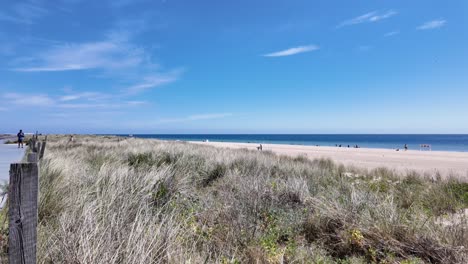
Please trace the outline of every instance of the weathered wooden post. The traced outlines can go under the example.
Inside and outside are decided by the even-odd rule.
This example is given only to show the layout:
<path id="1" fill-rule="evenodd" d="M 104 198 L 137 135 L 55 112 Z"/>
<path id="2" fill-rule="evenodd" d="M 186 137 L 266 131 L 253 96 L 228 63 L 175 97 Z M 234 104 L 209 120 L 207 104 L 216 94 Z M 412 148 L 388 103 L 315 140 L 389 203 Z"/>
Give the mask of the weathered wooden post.
<path id="1" fill-rule="evenodd" d="M 37 152 L 38 150 L 38 143 L 39 143 L 37 139 L 36 139 L 34 135 L 31 142 L 31 144 L 30 148 L 32 152 Z"/>
<path id="2" fill-rule="evenodd" d="M 37 163 L 38 161 L 38 154 L 33 152 L 31 153 L 29 153 L 27 157 L 27 162 L 32 163 Z"/>
<path id="3" fill-rule="evenodd" d="M 36 146 L 34 150 L 34 152 L 38 153 L 40 151 L 41 147 L 41 142 L 39 141 L 37 141 Z"/>
<path id="4" fill-rule="evenodd" d="M 32 163 L 21 163 L 11 164 L 10 168 L 9 199 L 9 264 L 25 264 L 36 263 L 37 224 L 38 218 L 38 181 L 39 175 L 38 164 L 34 162 Z"/>
<path id="5" fill-rule="evenodd" d="M 34 135 L 29 141 L 29 147 L 31 151 L 34 151 L 35 143 Z"/>
<path id="6" fill-rule="evenodd" d="M 42 143 L 42 147 L 40 149 L 39 155 L 39 159 L 42 159 L 44 155 L 46 146 L 46 143 L 48 142 L 44 141 Z"/>

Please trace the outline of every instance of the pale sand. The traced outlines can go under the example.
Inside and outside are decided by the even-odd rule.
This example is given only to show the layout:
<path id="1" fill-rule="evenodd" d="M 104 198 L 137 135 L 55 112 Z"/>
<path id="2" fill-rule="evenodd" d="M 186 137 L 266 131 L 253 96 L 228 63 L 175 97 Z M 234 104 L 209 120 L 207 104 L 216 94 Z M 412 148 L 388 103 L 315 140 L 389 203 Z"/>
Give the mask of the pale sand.
<path id="1" fill-rule="evenodd" d="M 263 144 L 263 151 L 271 151 L 277 154 L 292 156 L 306 156 L 311 159 L 329 158 L 338 163 L 348 166 L 353 166 L 357 168 L 372 169 L 383 167 L 402 173 L 413 171 L 434 176 L 437 171 L 444 177 L 452 175 L 468 180 L 468 152 L 424 151 L 410 150 L 406 151 L 402 150 L 399 151 L 387 149 L 352 148 L 338 147 L 312 146 L 273 144 Z M 207 142 L 198 142 L 190 141 L 193 143 L 221 147 L 238 149 L 243 148 L 254 150 L 260 145 L 256 143 Z"/>

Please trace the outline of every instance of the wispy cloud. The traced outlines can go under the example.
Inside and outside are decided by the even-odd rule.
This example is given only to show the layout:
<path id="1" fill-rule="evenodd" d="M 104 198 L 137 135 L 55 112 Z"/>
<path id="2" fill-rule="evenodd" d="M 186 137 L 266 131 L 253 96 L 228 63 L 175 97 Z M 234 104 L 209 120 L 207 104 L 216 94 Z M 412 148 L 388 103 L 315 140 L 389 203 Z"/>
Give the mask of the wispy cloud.
<path id="1" fill-rule="evenodd" d="M 60 109 L 84 109 L 88 110 L 99 109 L 117 109 L 127 107 L 135 107 L 145 105 L 146 101 L 126 100 L 120 96 L 115 96 L 92 92 L 85 92 L 81 93 L 52 96 L 41 94 L 17 93 L 6 93 L 0 96 L 6 105 L 16 106 L 20 106 L 24 108 L 31 107 L 39 107 L 37 106 Z"/>
<path id="2" fill-rule="evenodd" d="M 57 104 L 56 107 L 64 109 L 90 109 L 88 110 L 97 109 L 119 109 L 125 107 L 129 107 L 142 105 L 146 103 L 146 102 L 129 101 L 125 101 L 123 102 L 114 102 L 92 103 L 69 103 Z"/>
<path id="3" fill-rule="evenodd" d="M 7 93 L 3 95 L 3 97 L 6 101 L 4 102 L 7 103 L 25 106 L 50 106 L 54 104 L 54 100 L 47 95 L 41 95 L 43 94 L 37 95 L 25 94 L 11 93 Z"/>
<path id="4" fill-rule="evenodd" d="M 148 0 L 111 0 L 110 3 L 112 7 L 120 8 L 125 7 L 129 5 L 137 3 L 145 2 Z"/>
<path id="5" fill-rule="evenodd" d="M 17 65 L 11 69 L 18 72 L 52 72 L 75 71 L 93 71 L 92 73 L 101 77 L 115 79 L 122 83 L 131 83 L 121 91 L 127 95 L 131 95 L 146 91 L 146 90 L 166 84 L 177 81 L 183 70 L 178 70 L 166 71 L 159 65 L 152 62 L 151 57 L 151 51 L 134 43 L 135 36 L 143 31 L 147 30 L 146 24 L 147 20 L 144 18 L 135 20 L 125 20 L 117 22 L 113 30 L 106 32 L 104 37 L 99 41 L 79 43 L 52 43 L 43 51 L 37 52 L 33 55 L 12 59 L 12 65 Z M 74 94 L 70 95 L 65 95 L 59 100 L 66 101 L 70 101 L 82 99 L 93 95 L 91 94 Z"/>
<path id="6" fill-rule="evenodd" d="M 58 100 L 63 102 L 72 101 L 83 99 L 92 100 L 96 100 L 103 97 L 104 95 L 100 93 L 94 92 L 83 92 L 81 93 L 77 93 L 64 95 L 60 97 L 59 98 Z"/>
<path id="7" fill-rule="evenodd" d="M 359 24 L 366 23 L 372 23 L 387 19 L 394 16 L 398 14 L 395 10 L 389 10 L 384 12 L 373 11 L 357 17 L 344 21 L 337 26 L 337 28 L 341 28 L 341 27 Z"/>
<path id="8" fill-rule="evenodd" d="M 8 11 L 0 11 L 0 20 L 8 22 L 24 24 L 32 24 L 36 20 L 48 14 L 47 10 L 41 7 L 34 1 L 30 1 L 26 2 L 14 4 Z"/>
<path id="9" fill-rule="evenodd" d="M 206 114 L 192 115 L 187 118 L 190 120 L 198 120 L 215 119 L 222 118 L 230 116 L 232 116 L 232 113 L 216 113 L 214 114 Z"/>
<path id="10" fill-rule="evenodd" d="M 108 40 L 106 41 L 94 42 L 79 44 L 66 44 L 54 47 L 35 58 L 36 65 L 14 69 L 14 70 L 24 72 L 41 72 L 64 71 L 76 70 L 99 69 L 114 69 L 130 67 L 140 64 L 143 60 L 143 54 L 141 50 L 127 46 L 123 43 L 119 43 Z"/>
<path id="11" fill-rule="evenodd" d="M 6 14 L 0 11 L 0 20 L 9 22 L 18 23 L 29 23 L 28 21 L 18 17 Z"/>
<path id="12" fill-rule="evenodd" d="M 278 57 L 289 56 L 302 53 L 314 51 L 319 49 L 319 46 L 313 45 L 309 45 L 305 46 L 301 46 L 295 47 L 280 51 L 274 52 L 267 54 L 266 54 L 262 56 L 269 57 Z"/>
<path id="13" fill-rule="evenodd" d="M 161 86 L 167 84 L 177 81 L 182 71 L 180 70 L 176 70 L 168 73 L 158 73 L 160 74 L 150 75 L 145 77 L 142 82 L 136 84 L 131 86 L 126 89 L 126 92 L 130 94 L 134 94 L 142 92 L 146 90 Z"/>
<path id="14" fill-rule="evenodd" d="M 31 22 L 48 14 L 47 10 L 35 4 L 33 4 L 33 1 L 29 3 L 23 3 L 17 4 L 14 8 L 17 14 L 22 18 L 26 20 Z"/>
<path id="15" fill-rule="evenodd" d="M 390 31 L 392 32 L 388 32 L 384 34 L 385 37 L 389 37 L 394 36 L 400 34 L 400 31 Z"/>
<path id="16" fill-rule="evenodd" d="M 447 22 L 446 20 L 442 19 L 437 19 L 439 20 L 434 20 L 426 22 L 423 24 L 417 27 L 418 30 L 427 30 L 440 28 L 444 26 Z"/>
<path id="17" fill-rule="evenodd" d="M 134 37 L 145 30 L 149 21 L 145 18 L 131 20 L 123 20 L 116 22 L 114 28 L 104 33 L 102 38 L 96 41 L 80 42 L 62 42 L 39 39 L 32 39 L 32 41 L 46 44 L 47 48 L 41 51 L 37 51 L 32 55 L 28 56 L 28 60 L 21 63 L 21 66 L 13 68 L 13 70 L 23 72 L 47 72 L 68 71 L 91 70 L 97 69 L 114 71 L 120 69 L 125 69 L 139 67 L 143 67 L 149 62 L 150 54 L 145 48 L 133 43 Z"/>
<path id="18" fill-rule="evenodd" d="M 162 119 L 157 123 L 172 123 L 183 122 L 192 121 L 203 120 L 220 119 L 232 116 L 234 114 L 230 113 L 211 113 L 209 114 L 203 114 L 191 115 L 186 117 L 178 118 Z"/>

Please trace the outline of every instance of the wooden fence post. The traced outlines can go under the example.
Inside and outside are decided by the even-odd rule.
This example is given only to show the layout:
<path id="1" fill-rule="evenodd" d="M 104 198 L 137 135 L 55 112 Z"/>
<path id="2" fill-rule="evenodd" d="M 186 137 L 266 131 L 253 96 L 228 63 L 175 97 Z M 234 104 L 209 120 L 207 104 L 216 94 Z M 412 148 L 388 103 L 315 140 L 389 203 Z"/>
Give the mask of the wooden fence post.
<path id="1" fill-rule="evenodd" d="M 30 139 L 29 142 L 29 147 L 31 151 L 34 151 L 35 144 L 35 140 L 34 137 Z"/>
<path id="2" fill-rule="evenodd" d="M 46 143 L 48 142 L 44 141 L 42 143 L 42 147 L 40 149 L 39 155 L 39 159 L 42 159 L 44 155 L 46 146 Z"/>
<path id="3" fill-rule="evenodd" d="M 9 200 L 9 264 L 29 264 L 36 263 L 37 223 L 38 219 L 38 184 L 39 172 L 37 163 L 18 163 L 10 165 Z"/>
<path id="4" fill-rule="evenodd" d="M 40 151 L 41 147 L 41 142 L 39 141 L 37 141 L 36 147 L 34 152 L 38 153 Z"/>
<path id="5" fill-rule="evenodd" d="M 27 158 L 27 162 L 32 163 L 37 163 L 38 161 L 38 155 L 39 154 L 35 153 L 32 152 L 28 154 Z"/>
<path id="6" fill-rule="evenodd" d="M 38 141 L 34 138 L 33 137 L 31 144 L 31 151 L 33 152 L 37 152 L 37 147 Z"/>

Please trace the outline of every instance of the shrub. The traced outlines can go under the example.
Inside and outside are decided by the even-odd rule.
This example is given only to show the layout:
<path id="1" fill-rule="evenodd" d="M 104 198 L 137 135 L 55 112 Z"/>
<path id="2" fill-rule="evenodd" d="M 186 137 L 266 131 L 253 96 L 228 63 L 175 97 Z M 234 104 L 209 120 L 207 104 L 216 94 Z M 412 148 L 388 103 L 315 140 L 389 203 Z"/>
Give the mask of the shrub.
<path id="1" fill-rule="evenodd" d="M 154 161 L 152 153 L 135 153 L 137 154 L 132 153 L 128 155 L 128 164 L 133 167 L 145 166 L 149 166 L 153 165 Z"/>
<path id="2" fill-rule="evenodd" d="M 210 186 L 217 180 L 224 176 L 226 172 L 226 166 L 222 164 L 216 164 L 214 168 L 211 170 L 207 172 L 206 176 L 202 179 L 201 186 L 204 187 Z"/>

